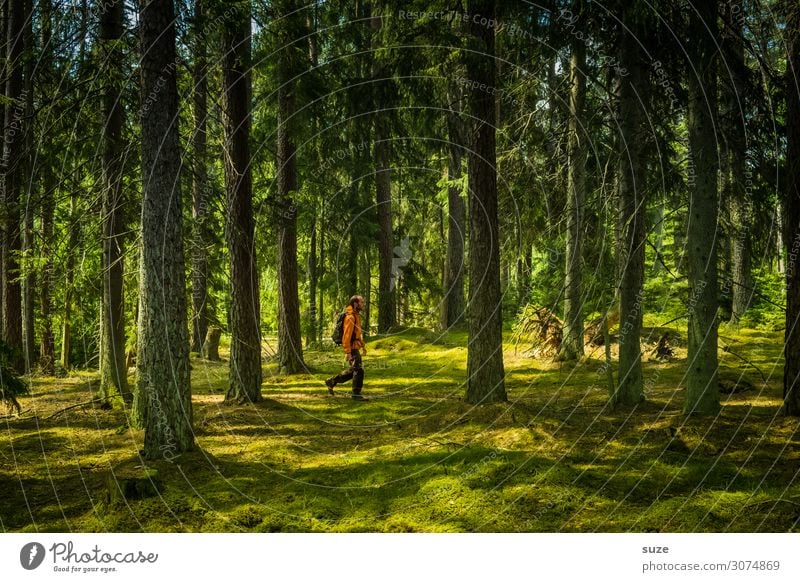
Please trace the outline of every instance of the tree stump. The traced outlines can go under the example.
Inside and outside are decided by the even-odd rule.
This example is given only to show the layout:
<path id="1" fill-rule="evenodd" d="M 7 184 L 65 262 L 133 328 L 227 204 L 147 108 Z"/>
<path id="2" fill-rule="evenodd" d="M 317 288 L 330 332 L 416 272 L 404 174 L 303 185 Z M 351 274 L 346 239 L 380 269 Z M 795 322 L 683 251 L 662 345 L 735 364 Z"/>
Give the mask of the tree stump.
<path id="1" fill-rule="evenodd" d="M 219 346 L 222 329 L 216 326 L 209 326 L 205 340 L 202 346 L 201 355 L 203 358 L 211 361 L 220 361 L 219 352 Z"/>
<path id="2" fill-rule="evenodd" d="M 112 469 L 107 476 L 105 486 L 105 498 L 109 507 L 120 505 L 125 505 L 128 501 L 139 500 L 158 495 L 164 489 L 156 469 L 127 462 Z"/>

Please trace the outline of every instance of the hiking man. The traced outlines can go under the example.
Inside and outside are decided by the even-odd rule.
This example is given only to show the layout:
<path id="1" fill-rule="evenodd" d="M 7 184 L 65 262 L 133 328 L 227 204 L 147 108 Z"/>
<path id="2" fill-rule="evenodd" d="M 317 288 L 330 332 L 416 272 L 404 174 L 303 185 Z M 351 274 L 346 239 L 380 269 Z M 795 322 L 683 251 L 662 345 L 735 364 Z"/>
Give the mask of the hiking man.
<path id="1" fill-rule="evenodd" d="M 341 345 L 346 355 L 347 360 L 350 365 L 349 369 L 325 381 L 329 394 L 334 395 L 334 387 L 338 384 L 352 380 L 352 399 L 364 400 L 361 394 L 364 377 L 364 372 L 360 350 L 366 355 L 366 348 L 363 340 L 360 314 L 364 307 L 364 298 L 359 295 L 354 295 L 350 300 L 345 313 Z"/>

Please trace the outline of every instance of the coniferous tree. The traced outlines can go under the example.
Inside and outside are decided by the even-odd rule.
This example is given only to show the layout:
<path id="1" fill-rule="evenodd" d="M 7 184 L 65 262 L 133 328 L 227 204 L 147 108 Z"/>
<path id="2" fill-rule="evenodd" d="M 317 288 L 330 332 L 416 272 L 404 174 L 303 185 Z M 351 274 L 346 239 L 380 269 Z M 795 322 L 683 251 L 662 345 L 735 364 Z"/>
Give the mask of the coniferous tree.
<path id="1" fill-rule="evenodd" d="M 688 33 L 687 66 L 689 96 L 688 121 L 690 158 L 695 175 L 689 188 L 689 210 L 687 240 L 687 256 L 689 283 L 689 299 L 687 395 L 684 410 L 688 414 L 715 414 L 719 409 L 717 338 L 718 287 L 717 282 L 717 182 L 718 160 L 715 130 L 717 119 L 717 102 L 715 92 L 708 89 L 716 87 L 716 56 L 718 48 L 717 2 L 691 2 Z"/>
<path id="2" fill-rule="evenodd" d="M 262 373 L 261 364 L 260 307 L 252 198 L 252 176 L 250 146 L 251 108 L 251 6 L 249 1 L 237 4 L 238 13 L 235 18 L 225 24 L 223 35 L 223 88 L 224 106 L 226 202 L 226 235 L 230 259 L 232 304 L 230 308 L 231 346 L 229 385 L 225 400 L 239 402 L 258 402 L 262 399 L 261 392 Z"/>
<path id="3" fill-rule="evenodd" d="M 123 183 L 126 146 L 123 135 L 126 120 L 122 98 L 122 86 L 124 58 L 121 45 L 123 32 L 123 0 L 113 0 L 104 4 L 99 12 L 100 16 L 99 44 L 103 85 L 102 102 L 101 164 L 102 213 L 101 217 L 102 239 L 102 285 L 100 353 L 100 396 L 110 405 L 112 397 L 118 395 L 127 400 L 130 396 L 127 381 L 124 289 L 123 285 L 124 269 L 124 198 Z"/>
<path id="4" fill-rule="evenodd" d="M 467 309 L 469 328 L 466 401 L 473 404 L 483 404 L 507 400 L 504 378 L 502 335 L 502 310 L 500 284 L 499 238 L 495 139 L 496 113 L 494 98 L 490 92 L 470 91 L 469 96 L 470 112 L 475 124 L 469 159 L 469 293 Z M 472 21 L 470 25 L 469 50 L 466 57 L 468 78 L 479 86 L 494 87 L 496 82 L 494 52 L 495 45 L 494 28 Z M 495 18 L 495 2 L 491 0 L 469 0 L 468 13 L 479 14 L 488 19 Z"/>
<path id="5" fill-rule="evenodd" d="M 796 3 L 787 3 L 786 26 L 788 50 L 786 73 L 787 122 L 787 188 L 785 200 L 786 226 L 784 238 L 786 247 L 789 251 L 789 259 L 786 266 L 786 308 L 784 352 L 785 357 L 783 387 L 784 413 L 793 416 L 800 416 L 800 259 L 797 254 L 800 247 L 800 6 Z"/>
<path id="6" fill-rule="evenodd" d="M 617 72 L 617 86 L 619 141 L 618 201 L 619 205 L 618 220 L 619 237 L 618 256 L 620 319 L 619 346 L 619 380 L 616 393 L 613 398 L 615 404 L 635 404 L 644 399 L 641 354 L 641 337 L 643 301 L 645 226 L 646 207 L 644 181 L 645 177 L 642 153 L 644 142 L 640 97 L 643 93 L 644 66 L 640 46 L 642 36 L 643 2 L 622 3 L 622 22 L 619 53 L 620 68 Z"/>
<path id="7" fill-rule="evenodd" d="M 304 371 L 298 288 L 297 245 L 297 206 L 296 198 L 298 189 L 297 158 L 294 133 L 297 123 L 295 116 L 297 97 L 297 77 L 302 71 L 299 55 L 305 55 L 298 43 L 302 42 L 303 18 L 295 0 L 282 0 L 276 4 L 277 10 L 276 23 L 279 27 L 278 81 L 277 188 L 276 220 L 278 243 L 278 345 L 279 367 L 283 373 L 292 374 Z"/>
<path id="8" fill-rule="evenodd" d="M 134 401 L 134 421 L 143 421 L 145 431 L 143 457 L 148 458 L 168 457 L 193 448 L 192 413 L 185 275 L 182 235 L 181 157 L 178 136 L 178 104 L 174 6 L 172 0 L 140 0 L 139 25 L 141 62 L 142 197 L 138 337 L 137 350 L 137 388 Z"/>

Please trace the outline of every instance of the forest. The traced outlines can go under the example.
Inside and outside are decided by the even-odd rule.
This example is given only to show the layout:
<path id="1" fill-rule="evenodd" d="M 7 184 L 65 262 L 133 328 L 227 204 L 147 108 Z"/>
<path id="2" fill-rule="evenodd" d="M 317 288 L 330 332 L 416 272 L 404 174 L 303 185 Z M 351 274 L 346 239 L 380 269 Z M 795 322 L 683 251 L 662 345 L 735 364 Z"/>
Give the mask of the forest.
<path id="1" fill-rule="evenodd" d="M 792 532 L 800 525 L 800 3 L 777 0 L 2 0 L 0 36 L 3 136 L 0 186 L 0 532 Z"/>

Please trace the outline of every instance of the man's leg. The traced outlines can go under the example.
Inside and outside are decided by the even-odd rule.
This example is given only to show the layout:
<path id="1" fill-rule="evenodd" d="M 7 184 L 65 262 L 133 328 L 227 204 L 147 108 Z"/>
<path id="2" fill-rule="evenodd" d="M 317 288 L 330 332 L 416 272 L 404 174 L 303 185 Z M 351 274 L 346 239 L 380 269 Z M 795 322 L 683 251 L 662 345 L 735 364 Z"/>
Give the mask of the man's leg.
<path id="1" fill-rule="evenodd" d="M 353 350 L 352 372 L 353 384 L 352 389 L 353 395 L 357 396 L 361 394 L 362 386 L 363 388 L 364 372 L 362 358 L 358 350 Z"/>
<path id="2" fill-rule="evenodd" d="M 326 384 L 330 393 L 333 394 L 333 389 L 337 384 L 347 382 L 354 378 L 355 372 L 354 365 L 356 356 L 358 352 L 354 350 L 353 352 L 354 356 L 353 362 L 350 363 L 350 367 L 346 370 L 335 376 L 326 380 Z M 360 363 L 360 356 L 358 356 L 359 360 Z"/>

